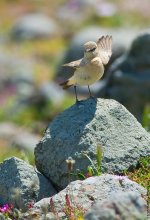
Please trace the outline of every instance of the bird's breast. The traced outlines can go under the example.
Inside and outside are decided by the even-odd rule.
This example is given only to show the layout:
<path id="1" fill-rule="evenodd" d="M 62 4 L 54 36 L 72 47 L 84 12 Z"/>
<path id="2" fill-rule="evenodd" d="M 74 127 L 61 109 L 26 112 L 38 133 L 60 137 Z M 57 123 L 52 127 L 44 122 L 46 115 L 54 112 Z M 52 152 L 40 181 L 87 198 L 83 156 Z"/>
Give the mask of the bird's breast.
<path id="1" fill-rule="evenodd" d="M 103 66 L 95 66 L 91 65 L 87 65 L 85 66 L 80 68 L 75 71 L 74 76 L 76 83 L 76 84 L 81 85 L 90 85 L 94 83 L 101 78 L 104 72 L 104 70 Z"/>

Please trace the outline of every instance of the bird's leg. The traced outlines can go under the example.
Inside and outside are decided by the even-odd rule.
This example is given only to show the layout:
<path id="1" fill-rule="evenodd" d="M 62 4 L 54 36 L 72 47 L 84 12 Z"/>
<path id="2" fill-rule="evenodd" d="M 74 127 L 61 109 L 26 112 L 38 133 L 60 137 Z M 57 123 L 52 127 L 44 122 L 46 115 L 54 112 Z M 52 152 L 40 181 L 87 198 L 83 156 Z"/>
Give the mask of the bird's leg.
<path id="1" fill-rule="evenodd" d="M 91 97 L 93 97 L 91 92 L 90 89 L 90 88 L 88 84 L 88 88 L 90 96 Z"/>
<path id="2" fill-rule="evenodd" d="M 77 93 L 76 86 L 74 86 L 74 88 L 76 99 L 76 104 L 78 102 Z"/>

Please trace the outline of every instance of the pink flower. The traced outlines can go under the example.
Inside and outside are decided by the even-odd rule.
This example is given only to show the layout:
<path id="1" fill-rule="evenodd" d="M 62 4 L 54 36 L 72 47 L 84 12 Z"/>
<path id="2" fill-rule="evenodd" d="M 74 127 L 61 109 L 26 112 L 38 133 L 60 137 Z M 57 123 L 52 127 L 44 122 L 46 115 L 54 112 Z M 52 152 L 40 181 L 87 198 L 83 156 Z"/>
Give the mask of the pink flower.
<path id="1" fill-rule="evenodd" d="M 28 208 L 31 209 L 33 208 L 34 204 L 33 202 L 29 202 L 28 204 Z"/>
<path id="2" fill-rule="evenodd" d="M 92 174 L 88 172 L 88 173 L 85 174 L 86 178 L 91 177 L 92 177 Z"/>
<path id="3" fill-rule="evenodd" d="M 116 179 L 118 180 L 121 186 L 123 185 L 123 181 L 129 178 L 126 176 L 116 175 L 115 178 Z"/>
<path id="4" fill-rule="evenodd" d="M 7 204 L 3 205 L 5 206 L 0 207 L 0 212 L 4 213 L 9 211 L 10 209 L 9 205 Z"/>
<path id="5" fill-rule="evenodd" d="M 122 181 L 128 178 L 127 176 L 116 175 L 115 178 L 116 179 L 120 181 Z"/>

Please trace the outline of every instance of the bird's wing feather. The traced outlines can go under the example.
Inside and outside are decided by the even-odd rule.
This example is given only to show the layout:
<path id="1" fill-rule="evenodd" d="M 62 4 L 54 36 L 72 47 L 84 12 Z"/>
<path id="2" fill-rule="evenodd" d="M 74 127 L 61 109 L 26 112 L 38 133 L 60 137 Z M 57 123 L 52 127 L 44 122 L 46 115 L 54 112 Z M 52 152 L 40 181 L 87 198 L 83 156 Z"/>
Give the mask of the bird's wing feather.
<path id="1" fill-rule="evenodd" d="M 109 35 L 105 36 L 102 36 L 97 42 L 98 49 L 99 51 L 99 55 L 101 59 L 103 64 L 107 64 L 110 59 L 110 58 L 112 54 L 112 36 L 108 36 Z"/>
<path id="2" fill-rule="evenodd" d="M 79 68 L 81 63 L 82 59 L 74 61 L 73 61 L 69 63 L 63 64 L 62 66 L 66 67 L 70 67 L 75 69 Z"/>

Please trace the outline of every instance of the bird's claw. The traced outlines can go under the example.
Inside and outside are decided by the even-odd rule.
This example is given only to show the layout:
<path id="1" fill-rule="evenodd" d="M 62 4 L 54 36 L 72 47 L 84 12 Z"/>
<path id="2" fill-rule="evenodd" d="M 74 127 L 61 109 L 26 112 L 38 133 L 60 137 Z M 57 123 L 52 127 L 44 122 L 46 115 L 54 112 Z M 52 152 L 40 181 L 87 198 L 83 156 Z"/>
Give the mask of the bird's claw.
<path id="1" fill-rule="evenodd" d="M 79 104 L 80 102 L 77 98 L 76 100 L 76 104 Z"/>

